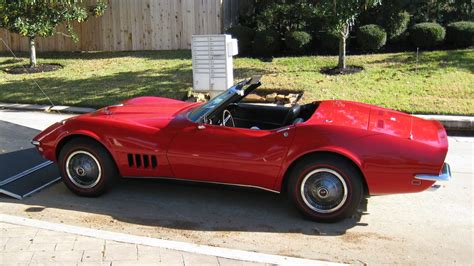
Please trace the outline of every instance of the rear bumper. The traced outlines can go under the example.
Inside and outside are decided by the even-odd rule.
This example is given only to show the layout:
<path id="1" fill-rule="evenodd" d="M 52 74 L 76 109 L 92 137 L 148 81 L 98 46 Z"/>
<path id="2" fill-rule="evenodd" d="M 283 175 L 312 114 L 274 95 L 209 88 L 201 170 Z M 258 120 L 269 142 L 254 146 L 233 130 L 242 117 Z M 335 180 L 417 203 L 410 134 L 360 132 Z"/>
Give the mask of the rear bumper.
<path id="1" fill-rule="evenodd" d="M 452 178 L 451 171 L 450 167 L 448 163 L 444 163 L 443 167 L 439 175 L 421 174 L 415 175 L 415 179 L 421 180 L 436 181 L 448 181 Z M 440 185 L 438 185 L 434 184 L 429 190 L 433 191 L 438 189 L 439 187 L 440 189 Z"/>
<path id="2" fill-rule="evenodd" d="M 449 181 L 452 177 L 450 167 L 448 163 L 444 163 L 443 167 L 440 174 L 438 175 L 423 174 L 419 174 L 415 175 L 415 179 L 423 180 L 436 181 Z"/>

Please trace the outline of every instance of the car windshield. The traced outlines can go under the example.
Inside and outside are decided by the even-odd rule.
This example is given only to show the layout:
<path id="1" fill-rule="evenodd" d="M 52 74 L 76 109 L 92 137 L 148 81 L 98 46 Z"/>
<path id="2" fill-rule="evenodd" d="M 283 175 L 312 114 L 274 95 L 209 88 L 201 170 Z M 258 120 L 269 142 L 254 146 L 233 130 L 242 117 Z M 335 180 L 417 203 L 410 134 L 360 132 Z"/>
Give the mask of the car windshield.
<path id="1" fill-rule="evenodd" d="M 233 95 L 241 93 L 240 89 L 241 89 L 243 85 L 242 82 L 233 86 L 227 90 L 223 92 L 207 102 L 207 103 L 198 107 L 197 107 L 190 112 L 188 117 L 191 121 L 196 122 L 203 116 L 207 114 L 212 110 L 225 101 L 229 100 Z"/>

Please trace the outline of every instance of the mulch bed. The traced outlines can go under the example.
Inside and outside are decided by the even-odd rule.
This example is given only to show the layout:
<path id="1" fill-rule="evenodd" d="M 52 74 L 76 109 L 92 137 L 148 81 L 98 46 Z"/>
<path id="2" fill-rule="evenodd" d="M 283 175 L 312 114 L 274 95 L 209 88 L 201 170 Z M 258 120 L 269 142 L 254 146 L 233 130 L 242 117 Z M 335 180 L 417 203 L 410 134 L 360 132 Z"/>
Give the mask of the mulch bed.
<path id="1" fill-rule="evenodd" d="M 357 66 L 347 66 L 346 68 L 342 69 L 337 67 L 333 68 L 325 68 L 320 71 L 320 73 L 328 75 L 339 75 L 354 74 L 362 71 L 363 69 L 363 67 Z"/>
<path id="2" fill-rule="evenodd" d="M 63 68 L 63 66 L 58 64 L 40 64 L 33 68 L 32 69 L 29 65 L 25 65 L 7 69 L 4 69 L 5 72 L 11 74 L 22 74 L 35 73 L 39 73 L 55 71 L 59 69 Z"/>

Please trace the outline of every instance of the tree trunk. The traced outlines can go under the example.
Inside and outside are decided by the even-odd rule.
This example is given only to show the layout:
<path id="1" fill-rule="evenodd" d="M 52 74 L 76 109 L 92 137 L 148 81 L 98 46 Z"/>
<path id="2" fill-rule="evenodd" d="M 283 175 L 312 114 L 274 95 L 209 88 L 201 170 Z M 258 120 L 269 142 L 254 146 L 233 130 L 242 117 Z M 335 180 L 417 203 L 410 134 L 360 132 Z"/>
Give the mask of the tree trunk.
<path id="1" fill-rule="evenodd" d="M 345 36 L 341 35 L 339 41 L 339 53 L 338 68 L 341 69 L 345 69 L 346 67 L 346 40 Z"/>
<path id="2" fill-rule="evenodd" d="M 346 24 L 343 28 L 340 33 L 339 42 L 339 53 L 338 68 L 341 69 L 345 69 L 346 67 L 346 41 L 348 37 L 349 31 L 349 27 L 347 23 Z"/>
<path id="3" fill-rule="evenodd" d="M 37 66 L 36 54 L 35 43 L 35 39 L 34 37 L 30 37 L 29 39 L 30 49 L 30 68 L 33 68 Z"/>

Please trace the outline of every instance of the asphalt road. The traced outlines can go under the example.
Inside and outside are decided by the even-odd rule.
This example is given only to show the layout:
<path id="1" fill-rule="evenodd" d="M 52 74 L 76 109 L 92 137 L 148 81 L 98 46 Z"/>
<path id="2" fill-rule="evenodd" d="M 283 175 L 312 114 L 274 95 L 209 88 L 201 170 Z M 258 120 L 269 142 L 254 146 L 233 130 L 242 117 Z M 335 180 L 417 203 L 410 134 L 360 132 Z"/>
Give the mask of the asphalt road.
<path id="1" fill-rule="evenodd" d="M 284 196 L 263 191 L 212 185 L 196 185 L 156 180 L 123 180 L 109 193 L 99 198 L 82 198 L 71 194 L 61 182 L 22 201 L 0 196 L 0 212 L 8 214 L 49 221 L 128 233 L 139 235 L 275 254 L 357 264 L 367 263 L 372 264 L 390 263 L 409 264 L 473 264 L 474 223 L 473 218 L 474 166 L 474 138 L 449 137 L 450 148 L 447 161 L 451 163 L 454 179 L 435 192 L 371 197 L 362 215 L 336 224 L 320 224 L 303 219 L 287 201 Z M 53 121 L 61 120 L 65 116 L 37 113 L 0 111 L 0 120 L 38 129 L 44 128 Z M 25 137 L 5 129 L 5 123 L 0 123 L 0 150 L 9 143 Z M 15 152 L 10 149 L 3 155 Z"/>

